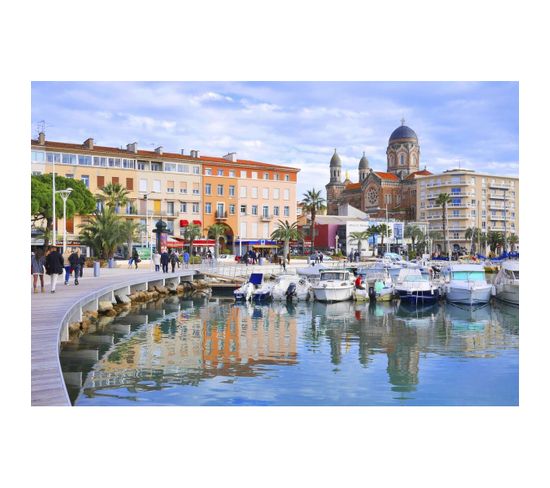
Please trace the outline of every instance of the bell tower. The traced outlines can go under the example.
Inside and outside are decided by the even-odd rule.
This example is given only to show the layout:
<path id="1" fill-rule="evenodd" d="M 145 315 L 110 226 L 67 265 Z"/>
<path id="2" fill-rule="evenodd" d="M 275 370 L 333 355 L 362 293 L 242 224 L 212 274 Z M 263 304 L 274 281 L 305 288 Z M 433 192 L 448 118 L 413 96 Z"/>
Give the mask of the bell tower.
<path id="1" fill-rule="evenodd" d="M 405 125 L 405 120 L 401 119 L 401 125 L 393 131 L 388 141 L 387 154 L 387 172 L 395 174 L 403 178 L 414 172 L 419 170 L 420 156 L 420 147 L 418 142 L 418 138 L 414 130 Z"/>
<path id="2" fill-rule="evenodd" d="M 326 185 L 327 201 L 327 215 L 338 215 L 338 200 L 342 191 L 344 190 L 345 186 L 342 182 L 341 178 L 342 164 L 336 148 L 330 162 L 330 182 Z"/>

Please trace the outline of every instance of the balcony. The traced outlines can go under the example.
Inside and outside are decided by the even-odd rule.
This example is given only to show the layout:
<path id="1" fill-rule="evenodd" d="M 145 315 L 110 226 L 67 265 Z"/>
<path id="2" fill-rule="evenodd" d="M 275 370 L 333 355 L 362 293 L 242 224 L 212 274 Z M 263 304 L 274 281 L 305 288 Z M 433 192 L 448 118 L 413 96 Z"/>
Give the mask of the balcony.
<path id="1" fill-rule="evenodd" d="M 490 188 L 506 190 L 511 190 L 512 188 L 513 187 L 509 184 L 503 183 L 489 183 L 488 186 Z"/>
<path id="2" fill-rule="evenodd" d="M 261 217 L 261 221 L 264 222 L 268 222 L 272 221 L 273 217 L 272 215 L 266 214 L 262 214 Z"/>
<path id="3" fill-rule="evenodd" d="M 505 199 L 509 199 L 509 197 L 508 197 L 503 193 L 500 194 L 492 192 L 489 196 L 490 199 L 499 199 L 503 200 Z"/>
<path id="4" fill-rule="evenodd" d="M 465 180 L 460 180 L 457 182 L 452 182 L 450 181 L 438 183 L 432 182 L 434 183 L 429 183 L 425 186 L 432 188 L 450 186 L 462 186 L 470 184 Z"/>
<path id="5" fill-rule="evenodd" d="M 222 212 L 217 211 L 216 210 L 215 215 L 216 220 L 223 221 L 227 220 L 228 216 L 227 210 Z"/>
<path id="6" fill-rule="evenodd" d="M 476 192 L 472 191 L 468 191 L 470 192 L 451 193 L 443 192 L 442 193 L 446 193 L 452 197 L 457 197 L 455 198 L 462 197 L 467 197 L 474 196 Z M 429 199 L 436 199 L 439 195 L 440 193 L 431 193 L 427 195 L 428 200 Z"/>
<path id="7" fill-rule="evenodd" d="M 452 204 L 452 203 L 447 205 L 447 208 L 474 208 L 477 206 L 470 203 L 463 202 L 465 203 L 456 204 Z M 440 209 L 443 207 L 441 206 L 436 204 L 432 204 L 425 207 L 427 209 Z"/>

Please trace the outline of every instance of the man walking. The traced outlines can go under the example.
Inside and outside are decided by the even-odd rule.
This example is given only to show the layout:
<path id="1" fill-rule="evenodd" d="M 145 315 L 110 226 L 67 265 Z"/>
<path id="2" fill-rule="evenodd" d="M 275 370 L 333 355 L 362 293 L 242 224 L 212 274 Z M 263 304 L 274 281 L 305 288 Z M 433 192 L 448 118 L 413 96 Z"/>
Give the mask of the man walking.
<path id="1" fill-rule="evenodd" d="M 162 267 L 162 272 L 167 274 L 168 270 L 169 256 L 165 249 L 161 254 L 160 260 Z"/>
<path id="2" fill-rule="evenodd" d="M 190 255 L 189 255 L 188 251 L 185 251 L 183 255 L 183 261 L 185 265 L 185 268 L 188 268 L 189 264 Z"/>
<path id="3" fill-rule="evenodd" d="M 171 272 L 173 273 L 175 272 L 175 268 L 178 261 L 178 260 L 177 256 L 175 252 L 171 252 L 169 256 L 169 260 L 171 265 Z"/>
<path id="4" fill-rule="evenodd" d="M 55 293 L 55 290 L 58 276 L 63 274 L 64 266 L 64 261 L 62 255 L 58 251 L 56 246 L 52 246 L 48 255 L 46 258 L 45 265 L 47 274 L 50 276 L 51 284 L 51 293 Z"/>
<path id="5" fill-rule="evenodd" d="M 71 269 L 74 273 L 74 284 L 78 286 L 79 282 L 78 279 L 80 275 L 80 249 L 78 248 L 77 247 L 76 251 L 73 251 L 68 258 Z"/>

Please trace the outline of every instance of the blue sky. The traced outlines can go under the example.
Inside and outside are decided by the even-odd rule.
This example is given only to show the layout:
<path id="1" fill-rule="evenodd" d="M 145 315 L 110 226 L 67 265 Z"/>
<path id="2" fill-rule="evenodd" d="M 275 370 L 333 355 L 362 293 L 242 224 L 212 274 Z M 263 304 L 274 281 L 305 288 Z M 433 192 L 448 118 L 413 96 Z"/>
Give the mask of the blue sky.
<path id="1" fill-rule="evenodd" d="M 435 173 L 459 165 L 482 172 L 517 176 L 519 169 L 519 95 L 517 82 L 101 82 L 33 82 L 32 87 L 32 136 L 36 137 L 38 121 L 46 120 L 46 139 L 68 142 L 81 142 L 92 136 L 98 145 L 120 146 L 137 140 L 139 149 L 153 149 L 161 144 L 169 153 L 198 148 L 202 155 L 222 156 L 228 152 L 237 152 L 238 158 L 283 164 L 301 168 L 298 181 L 299 194 L 312 187 L 323 188 L 329 177 L 328 166 L 333 150 L 337 148 L 351 179 L 356 182 L 358 162 L 364 150 L 373 169 L 386 170 L 385 152 L 389 135 L 400 123 L 401 117 L 418 134 L 421 150 L 421 165 Z"/>

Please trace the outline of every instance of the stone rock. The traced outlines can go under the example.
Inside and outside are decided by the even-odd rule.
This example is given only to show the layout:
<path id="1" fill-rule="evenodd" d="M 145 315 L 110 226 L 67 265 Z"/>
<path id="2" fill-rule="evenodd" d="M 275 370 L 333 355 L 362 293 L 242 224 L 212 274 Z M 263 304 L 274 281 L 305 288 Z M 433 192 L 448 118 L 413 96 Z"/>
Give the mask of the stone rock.
<path id="1" fill-rule="evenodd" d="M 131 301 L 126 294 L 115 294 L 115 298 L 117 302 L 118 303 L 123 304 L 127 304 L 131 303 Z"/>
<path id="2" fill-rule="evenodd" d="M 171 292 L 176 291 L 177 286 L 175 282 L 170 282 L 166 284 L 166 288 Z"/>
<path id="3" fill-rule="evenodd" d="M 115 317 L 117 315 L 117 311 L 113 308 L 113 309 L 108 310 L 105 312 L 104 313 L 105 315 L 111 317 Z"/>
<path id="4" fill-rule="evenodd" d="M 100 301 L 98 305 L 98 312 L 103 313 L 109 311 L 113 309 L 113 304 L 109 301 Z"/>
<path id="5" fill-rule="evenodd" d="M 176 287 L 176 292 L 178 293 L 182 293 L 184 292 L 186 288 L 181 284 Z"/>
<path id="6" fill-rule="evenodd" d="M 163 294 L 168 294 L 169 292 L 167 288 L 163 286 L 160 286 L 156 285 L 155 288 L 158 293 Z"/>
<path id="7" fill-rule="evenodd" d="M 74 322 L 70 324 L 69 325 L 69 332 L 74 332 L 80 330 L 81 326 L 82 325 L 78 322 Z"/>
<path id="8" fill-rule="evenodd" d="M 85 311 L 83 314 L 83 316 L 90 318 L 96 318 L 98 317 L 98 313 L 97 311 L 93 311 L 89 310 L 90 311 Z"/>
<path id="9" fill-rule="evenodd" d="M 110 316 L 103 316 L 99 318 L 97 324 L 99 328 L 105 327 L 106 326 L 113 322 L 114 318 Z"/>

